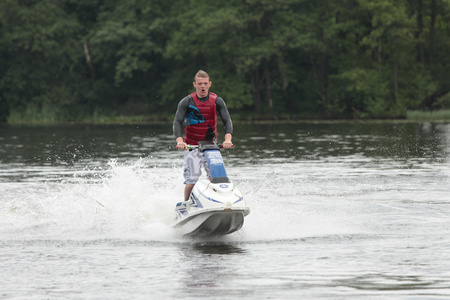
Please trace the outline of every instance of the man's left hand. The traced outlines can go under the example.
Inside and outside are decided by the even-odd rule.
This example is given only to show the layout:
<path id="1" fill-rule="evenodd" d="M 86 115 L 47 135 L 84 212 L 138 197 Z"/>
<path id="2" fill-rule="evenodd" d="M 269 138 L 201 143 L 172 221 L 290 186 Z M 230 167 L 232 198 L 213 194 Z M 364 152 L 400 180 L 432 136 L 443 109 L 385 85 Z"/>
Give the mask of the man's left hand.
<path id="1" fill-rule="evenodd" d="M 227 149 L 233 147 L 233 145 L 231 141 L 224 141 L 222 144 L 222 148 Z"/>

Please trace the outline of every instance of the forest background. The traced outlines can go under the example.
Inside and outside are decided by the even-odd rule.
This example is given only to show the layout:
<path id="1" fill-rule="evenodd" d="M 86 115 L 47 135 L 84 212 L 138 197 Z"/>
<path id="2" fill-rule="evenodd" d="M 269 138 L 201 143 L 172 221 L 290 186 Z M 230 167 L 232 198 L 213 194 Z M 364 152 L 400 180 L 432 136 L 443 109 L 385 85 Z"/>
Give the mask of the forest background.
<path id="1" fill-rule="evenodd" d="M 184 0 L 1 0 L 0 5 L 0 122 L 12 124 L 28 123 L 133 122 L 148 122 L 171 121 L 179 100 L 193 91 L 192 82 L 197 69 L 203 69 L 209 73 L 213 83 L 211 90 L 223 97 L 236 120 L 275 119 L 325 119 L 406 118 L 410 111 L 450 111 L 450 0 L 230 0 L 224 1 Z"/>

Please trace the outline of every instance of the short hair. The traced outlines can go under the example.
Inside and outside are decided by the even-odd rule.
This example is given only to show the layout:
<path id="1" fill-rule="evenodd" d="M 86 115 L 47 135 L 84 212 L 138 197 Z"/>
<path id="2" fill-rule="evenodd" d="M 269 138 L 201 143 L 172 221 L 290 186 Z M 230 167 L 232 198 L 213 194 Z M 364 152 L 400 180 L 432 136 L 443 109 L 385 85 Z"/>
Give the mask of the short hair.
<path id="1" fill-rule="evenodd" d="M 200 70 L 195 74 L 194 79 L 194 83 L 198 77 L 203 78 L 209 78 L 209 77 L 208 73 L 202 70 Z"/>

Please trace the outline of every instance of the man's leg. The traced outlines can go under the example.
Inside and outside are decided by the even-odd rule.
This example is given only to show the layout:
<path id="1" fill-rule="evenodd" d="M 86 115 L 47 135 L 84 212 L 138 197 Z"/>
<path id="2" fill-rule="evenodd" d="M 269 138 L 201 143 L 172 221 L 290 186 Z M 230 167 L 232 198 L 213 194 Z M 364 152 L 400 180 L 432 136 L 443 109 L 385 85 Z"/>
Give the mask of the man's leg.
<path id="1" fill-rule="evenodd" d="M 195 184 L 198 180 L 201 175 L 201 169 L 202 161 L 204 157 L 203 153 L 198 152 L 198 150 L 196 149 L 192 151 L 185 151 L 184 166 L 185 189 L 184 194 L 184 199 L 186 202 L 189 198 Z"/>
<path id="2" fill-rule="evenodd" d="M 194 184 L 186 184 L 185 187 L 185 191 L 184 193 L 185 199 L 183 200 L 188 201 L 191 193 L 194 186 Z"/>

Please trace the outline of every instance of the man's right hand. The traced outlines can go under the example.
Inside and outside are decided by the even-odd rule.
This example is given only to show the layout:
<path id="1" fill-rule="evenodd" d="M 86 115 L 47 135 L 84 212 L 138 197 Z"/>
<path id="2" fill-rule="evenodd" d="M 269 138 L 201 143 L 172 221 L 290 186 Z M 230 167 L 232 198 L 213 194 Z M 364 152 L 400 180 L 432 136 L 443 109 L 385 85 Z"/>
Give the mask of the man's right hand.
<path id="1" fill-rule="evenodd" d="M 188 149 L 188 145 L 184 142 L 177 142 L 177 144 L 176 148 L 182 150 L 186 150 Z"/>

